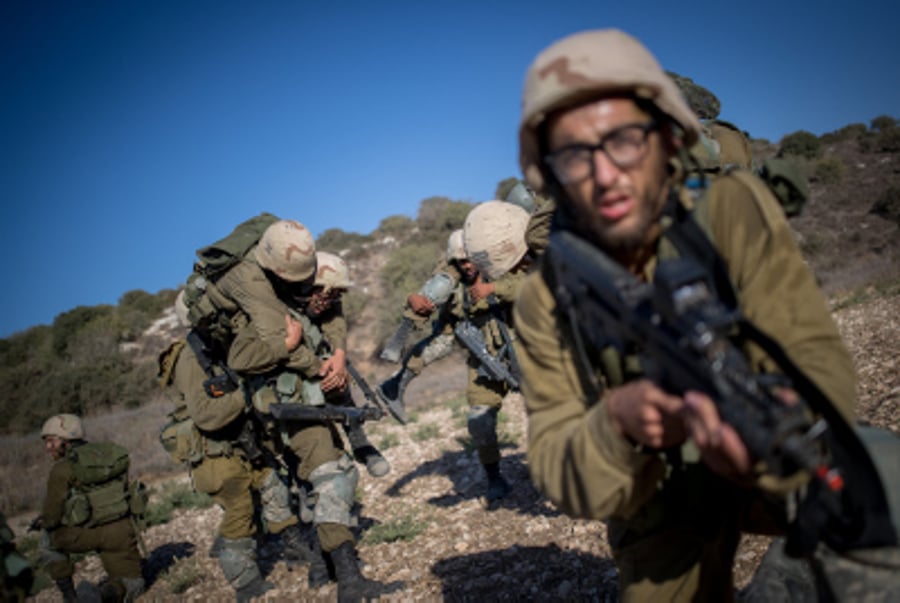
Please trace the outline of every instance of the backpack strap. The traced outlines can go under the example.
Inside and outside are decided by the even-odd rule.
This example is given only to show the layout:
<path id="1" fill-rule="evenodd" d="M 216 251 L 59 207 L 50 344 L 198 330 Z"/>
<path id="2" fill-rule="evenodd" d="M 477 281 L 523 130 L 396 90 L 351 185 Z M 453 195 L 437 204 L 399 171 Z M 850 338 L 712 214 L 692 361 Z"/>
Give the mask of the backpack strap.
<path id="1" fill-rule="evenodd" d="M 694 218 L 693 213 L 684 206 L 679 200 L 677 191 L 672 188 L 663 210 L 663 215 L 669 218 L 671 222 L 664 235 L 676 248 L 684 256 L 689 257 L 700 263 L 712 277 L 719 299 L 730 309 L 737 309 L 737 296 L 731 283 L 726 264 L 706 233 Z"/>

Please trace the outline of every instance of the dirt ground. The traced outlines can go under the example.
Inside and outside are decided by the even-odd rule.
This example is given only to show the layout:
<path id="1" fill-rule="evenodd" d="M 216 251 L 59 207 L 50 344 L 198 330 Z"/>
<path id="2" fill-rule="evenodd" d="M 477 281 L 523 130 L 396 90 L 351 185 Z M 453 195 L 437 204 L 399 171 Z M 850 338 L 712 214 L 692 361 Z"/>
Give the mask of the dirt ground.
<path id="1" fill-rule="evenodd" d="M 408 402 L 415 411 L 410 425 L 402 426 L 386 419 L 368 427 L 371 438 L 376 444 L 394 439 L 397 443 L 383 451 L 394 469 L 382 479 L 373 479 L 363 471 L 359 489 L 359 552 L 366 576 L 386 582 L 403 581 L 403 588 L 385 600 L 448 601 L 487 600 L 510 601 L 537 600 L 543 601 L 566 600 L 616 601 L 617 581 L 602 522 L 569 519 L 538 493 L 530 483 L 525 460 L 527 442 L 523 402 L 518 395 L 510 395 L 504 403 L 502 471 L 515 487 L 511 496 L 488 508 L 483 500 L 484 482 L 475 453 L 467 450 L 461 391 L 466 377 L 459 355 L 435 363 L 409 390 Z M 173 522 L 148 529 L 144 536 L 149 555 L 146 565 L 150 581 L 145 600 L 162 601 L 223 600 L 233 596 L 215 560 L 206 557 L 221 512 L 217 509 L 178 511 Z M 854 356 L 860 379 L 859 414 L 863 419 L 900 432 L 900 366 L 900 294 L 870 300 L 836 312 L 835 318 Z M 262 567 L 275 587 L 266 600 L 332 601 L 337 594 L 332 584 L 310 593 L 306 588 L 306 569 L 288 567 L 278 559 L 278 539 L 268 539 L 261 548 Z M 742 542 L 735 564 L 736 584 L 741 587 L 749 579 L 769 541 L 762 537 L 749 537 Z M 403 521 L 423 528 L 410 540 L 370 543 L 365 536 L 374 526 Z M 85 581 L 96 582 L 104 575 L 97 556 L 79 562 L 77 576 L 82 594 L 90 597 L 92 590 Z M 200 576 L 197 583 L 181 594 L 172 594 L 173 575 L 191 572 Z M 44 590 L 37 601 L 58 600 L 55 589 Z"/>

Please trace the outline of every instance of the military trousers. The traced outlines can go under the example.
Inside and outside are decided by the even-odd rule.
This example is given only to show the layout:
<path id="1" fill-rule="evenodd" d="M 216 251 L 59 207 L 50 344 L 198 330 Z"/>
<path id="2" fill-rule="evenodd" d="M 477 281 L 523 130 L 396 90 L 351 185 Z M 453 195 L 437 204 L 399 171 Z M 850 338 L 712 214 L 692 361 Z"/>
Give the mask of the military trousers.
<path id="1" fill-rule="evenodd" d="M 112 580 L 124 578 L 141 578 L 141 556 L 138 549 L 137 536 L 131 518 L 127 517 L 97 527 L 59 527 L 49 532 L 50 543 L 53 549 L 66 555 L 96 551 L 108 576 Z M 53 581 L 72 576 L 74 572 L 74 563 L 70 559 L 49 562 L 46 566 L 46 570 Z"/>
<path id="2" fill-rule="evenodd" d="M 254 493 L 262 490 L 273 469 L 267 466 L 259 467 L 253 465 L 238 455 L 225 455 L 217 457 L 207 457 L 191 470 L 195 490 L 209 494 L 224 512 L 219 528 L 219 534 L 225 539 L 239 539 L 253 536 L 257 531 L 254 519 L 256 504 Z M 277 534 L 287 527 L 297 523 L 297 516 L 283 517 L 278 521 L 267 518 L 267 528 L 269 532 Z"/>

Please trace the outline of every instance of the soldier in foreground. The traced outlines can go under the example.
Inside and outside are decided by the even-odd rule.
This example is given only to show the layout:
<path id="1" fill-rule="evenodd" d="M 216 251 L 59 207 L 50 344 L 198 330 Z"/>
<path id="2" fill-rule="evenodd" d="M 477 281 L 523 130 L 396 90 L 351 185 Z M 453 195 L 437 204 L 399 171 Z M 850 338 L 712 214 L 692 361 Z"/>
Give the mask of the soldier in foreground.
<path id="1" fill-rule="evenodd" d="M 55 462 L 48 477 L 47 490 L 40 519 L 41 534 L 40 545 L 41 559 L 49 576 L 53 579 L 66 602 L 78 601 L 73 581 L 74 565 L 69 555 L 97 551 L 108 577 L 99 590 L 104 601 L 133 601 L 144 589 L 137 535 L 130 508 L 127 485 L 127 453 L 97 457 L 90 459 L 94 467 L 106 475 L 93 479 L 85 476 L 80 469 L 79 459 L 92 445 L 86 442 L 81 420 L 73 414 L 59 414 L 46 420 L 41 431 L 46 451 Z"/>
<path id="2" fill-rule="evenodd" d="M 855 383 L 853 366 L 815 281 L 804 263 L 781 211 L 768 189 L 751 175 L 738 170 L 717 178 L 695 204 L 680 182 L 685 150 L 697 141 L 700 125 L 676 87 L 640 42 L 617 30 L 601 30 L 572 35 L 545 49 L 528 68 L 520 127 L 520 160 L 523 173 L 535 191 L 556 199 L 555 228 L 574 233 L 640 280 L 651 283 L 661 260 L 687 254 L 668 237 L 683 208 L 694 207 L 702 236 L 690 238 L 722 259 L 716 276 L 735 287 L 743 314 L 776 340 L 846 419 L 852 418 Z M 604 347 L 563 311 L 565 292 L 552 287 L 557 275 L 547 257 L 523 285 L 515 310 L 529 422 L 529 467 L 536 485 L 569 515 L 608 520 L 608 536 L 619 571 L 622 600 L 732 600 L 732 567 L 741 532 L 780 533 L 787 525 L 783 495 L 797 487 L 766 473 L 732 426 L 722 420 L 712 398 L 695 390 L 677 396 L 643 374 L 636 350 Z M 773 371 L 777 364 L 758 347 L 746 346 L 750 363 L 757 372 Z M 785 404 L 797 399 L 795 393 L 781 391 Z"/>

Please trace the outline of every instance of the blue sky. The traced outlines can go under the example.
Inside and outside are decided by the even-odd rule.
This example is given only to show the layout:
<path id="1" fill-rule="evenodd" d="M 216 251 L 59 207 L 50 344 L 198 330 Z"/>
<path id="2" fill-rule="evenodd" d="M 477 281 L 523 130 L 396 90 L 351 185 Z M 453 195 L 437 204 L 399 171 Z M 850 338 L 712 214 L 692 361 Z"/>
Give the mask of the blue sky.
<path id="1" fill-rule="evenodd" d="M 115 303 L 126 290 L 176 288 L 189 273 L 195 249 L 228 233 L 235 224 L 263 210 L 302 221 L 317 235 L 330 227 L 369 234 L 385 216 L 400 214 L 414 217 L 421 199 L 438 195 L 475 202 L 490 198 L 499 179 L 518 174 L 516 138 L 520 91 L 526 68 L 537 52 L 556 39 L 582 29 L 618 27 L 641 38 L 665 67 L 711 89 L 722 101 L 721 117 L 773 142 L 800 128 L 819 134 L 884 114 L 900 116 L 898 9 L 894 2 L 831 2 L 783 3 L 548 1 L 409 2 L 79 1 L 6 0 L 0 4 L 0 231 L 7 252 L 1 273 L 0 336 L 52 321 L 56 315 L 79 305 Z"/>

